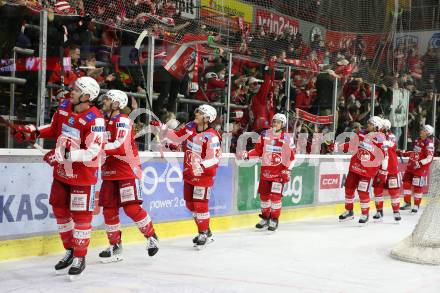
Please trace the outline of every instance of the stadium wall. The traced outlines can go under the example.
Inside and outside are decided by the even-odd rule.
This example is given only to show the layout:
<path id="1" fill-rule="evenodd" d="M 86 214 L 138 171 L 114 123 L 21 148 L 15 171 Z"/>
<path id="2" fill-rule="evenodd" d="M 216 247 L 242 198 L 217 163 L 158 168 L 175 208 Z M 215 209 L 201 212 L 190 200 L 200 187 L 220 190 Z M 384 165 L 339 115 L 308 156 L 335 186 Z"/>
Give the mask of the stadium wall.
<path id="1" fill-rule="evenodd" d="M 43 255 L 59 252 L 63 249 L 58 236 L 56 223 L 48 202 L 52 178 L 52 168 L 43 162 L 41 153 L 37 150 L 7 149 L 0 149 L 0 261 L 25 257 Z M 291 182 L 287 184 L 283 199 L 283 209 L 281 221 L 288 221 L 316 217 L 336 215 L 344 210 L 344 195 L 343 186 L 350 156 L 342 155 L 298 155 Z M 183 153 L 164 153 L 162 158 L 159 153 L 143 152 L 141 155 L 143 178 L 140 184 L 144 200 L 143 206 L 151 215 L 158 235 L 161 239 L 188 236 L 197 234 L 191 214 L 186 210 L 183 198 L 182 169 Z M 212 216 L 212 228 L 214 232 L 247 227 L 251 229 L 257 220 L 260 205 L 257 192 L 259 176 L 259 164 L 255 162 L 237 162 L 233 154 L 223 154 L 210 201 L 210 212 Z M 103 225 L 102 212 L 96 203 L 94 210 L 93 231 L 91 247 L 106 246 L 107 240 Z M 145 240 L 122 211 L 121 218 L 125 243 Z M 99 196 L 100 181 L 96 186 L 95 204 Z M 402 171 L 406 164 L 401 164 Z"/>

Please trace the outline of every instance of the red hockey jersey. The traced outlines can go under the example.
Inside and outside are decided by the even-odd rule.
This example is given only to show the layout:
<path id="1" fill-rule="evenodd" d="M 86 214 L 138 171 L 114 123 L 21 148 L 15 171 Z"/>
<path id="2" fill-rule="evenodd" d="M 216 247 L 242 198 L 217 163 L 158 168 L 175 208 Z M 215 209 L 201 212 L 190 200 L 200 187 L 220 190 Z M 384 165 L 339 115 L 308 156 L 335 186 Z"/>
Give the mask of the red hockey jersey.
<path id="1" fill-rule="evenodd" d="M 279 135 L 274 135 L 273 131 L 269 129 L 262 132 L 262 133 L 254 149 L 248 152 L 249 158 L 257 156 L 262 158 L 261 171 L 261 177 L 265 180 L 285 183 L 282 175 L 283 171 L 292 169 L 295 156 L 295 145 L 292 136 L 285 132 L 283 132 Z"/>
<path id="2" fill-rule="evenodd" d="M 399 173 L 398 166 L 398 158 L 396 152 L 397 143 L 395 135 L 391 132 L 386 133 L 386 138 L 388 146 L 388 175 L 396 175 Z"/>
<path id="3" fill-rule="evenodd" d="M 59 163 L 55 163 L 53 175 L 55 179 L 67 184 L 84 186 L 96 184 L 97 180 L 97 174 L 99 163 L 97 158 L 101 151 L 105 129 L 105 122 L 101 113 L 96 107 L 92 107 L 86 111 L 79 113 L 72 112 L 73 106 L 69 100 L 63 100 L 52 118 L 51 124 L 39 127 L 38 129 L 40 133 L 39 137 L 44 138 L 52 138 L 57 139 L 57 149 L 66 148 L 70 153 L 70 159 Z"/>
<path id="4" fill-rule="evenodd" d="M 142 175 L 138 153 L 138 149 L 135 143 L 133 123 L 127 115 L 123 114 L 120 114 L 110 119 L 107 123 L 107 140 L 104 149 L 105 153 L 107 156 L 105 162 L 102 167 L 102 180 L 119 180 L 132 179 L 136 178 L 140 179 Z"/>
<path id="5" fill-rule="evenodd" d="M 428 138 L 424 139 L 419 138 L 415 141 L 413 151 L 407 151 L 401 154 L 406 157 L 409 157 L 409 161 L 407 166 L 407 170 L 415 175 L 422 176 L 427 176 L 429 171 L 430 166 L 434 156 L 434 144 L 432 140 Z"/>
<path id="6" fill-rule="evenodd" d="M 211 187 L 220 161 L 221 149 L 220 137 L 217 131 L 212 128 L 210 128 L 203 132 L 197 132 L 197 125 L 193 122 L 188 122 L 186 126 L 176 131 L 174 131 L 167 129 L 165 134 L 161 134 L 161 138 L 165 136 L 170 139 L 173 143 L 179 144 L 183 144 L 184 156 L 184 164 L 183 177 L 184 181 L 192 185 L 206 187 Z"/>
<path id="7" fill-rule="evenodd" d="M 388 160 L 387 153 L 388 147 L 386 141 L 385 135 L 381 133 L 369 133 L 365 130 L 361 130 L 356 136 L 358 140 L 354 142 L 356 149 L 356 153 L 352 157 L 350 161 L 349 170 L 362 176 L 373 178 L 375 177 L 379 169 L 387 170 L 388 166 Z"/>

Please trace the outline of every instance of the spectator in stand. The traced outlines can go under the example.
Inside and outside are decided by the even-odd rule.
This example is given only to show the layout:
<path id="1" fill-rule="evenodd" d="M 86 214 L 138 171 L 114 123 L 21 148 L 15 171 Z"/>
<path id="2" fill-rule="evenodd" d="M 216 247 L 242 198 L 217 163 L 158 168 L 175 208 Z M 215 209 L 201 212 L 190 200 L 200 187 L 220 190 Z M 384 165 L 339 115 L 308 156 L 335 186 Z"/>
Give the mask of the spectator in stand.
<path id="1" fill-rule="evenodd" d="M 328 110 L 332 111 L 333 105 L 334 91 L 334 87 L 335 79 L 337 76 L 333 70 L 331 70 L 329 66 L 322 67 L 323 71 L 318 74 L 316 82 L 316 99 L 313 104 L 314 109 L 313 113 L 320 115 L 325 111 Z"/>

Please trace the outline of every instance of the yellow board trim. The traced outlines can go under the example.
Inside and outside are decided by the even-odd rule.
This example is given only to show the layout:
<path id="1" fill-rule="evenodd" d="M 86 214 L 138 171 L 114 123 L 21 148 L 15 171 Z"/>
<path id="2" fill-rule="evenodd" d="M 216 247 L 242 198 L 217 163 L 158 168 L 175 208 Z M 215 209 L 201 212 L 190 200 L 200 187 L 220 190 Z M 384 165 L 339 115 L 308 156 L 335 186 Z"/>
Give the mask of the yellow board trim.
<path id="1" fill-rule="evenodd" d="M 33 237 L 18 239 L 0 241 L 0 261 L 16 259 L 27 257 L 38 256 L 62 252 L 64 250 L 57 234 Z M 313 218 L 337 215 L 344 211 L 344 203 L 324 205 L 283 209 L 280 221 L 285 222 L 309 218 Z M 212 218 L 210 225 L 214 232 L 221 231 L 227 231 L 233 229 L 249 227 L 253 227 L 258 220 L 258 213 L 250 213 Z M 160 239 L 163 239 L 195 235 L 197 231 L 193 220 L 180 221 L 154 224 L 155 229 Z M 131 226 L 122 228 L 124 243 L 131 243 L 145 241 L 143 235 L 139 232 L 137 228 Z M 103 247 L 108 245 L 108 241 L 104 230 L 94 230 L 92 234 L 90 248 Z M 385 200 L 385 206 L 389 206 L 389 200 Z M 374 201 L 371 201 L 371 207 L 374 208 Z M 355 208 L 356 212 L 359 212 L 359 208 Z"/>

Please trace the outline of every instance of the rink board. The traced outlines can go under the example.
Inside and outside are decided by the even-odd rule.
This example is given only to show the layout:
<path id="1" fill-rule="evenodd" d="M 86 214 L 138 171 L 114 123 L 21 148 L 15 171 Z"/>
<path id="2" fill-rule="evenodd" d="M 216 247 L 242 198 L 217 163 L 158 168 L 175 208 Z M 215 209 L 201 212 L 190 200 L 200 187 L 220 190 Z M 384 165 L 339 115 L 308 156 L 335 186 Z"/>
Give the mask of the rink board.
<path id="1" fill-rule="evenodd" d="M 0 260 L 12 259 L 58 252 L 63 249 L 57 233 L 57 228 L 48 200 L 52 178 L 52 168 L 42 161 L 42 155 L 34 150 L 1 150 L 0 155 Z M 144 199 L 143 206 L 150 214 L 155 223 L 155 227 L 160 238 L 166 238 L 195 235 L 196 231 L 192 216 L 185 208 L 182 193 L 182 154 L 166 153 L 162 159 L 157 153 L 142 153 L 143 177 L 139 185 Z M 258 181 L 259 166 L 252 162 L 244 164 L 235 161 L 234 155 L 224 154 L 212 191 L 212 197 L 210 203 L 210 212 L 212 216 L 212 230 L 219 231 L 253 226 L 258 218 L 259 200 L 255 192 Z M 287 184 L 283 199 L 284 207 L 280 221 L 289 221 L 303 218 L 336 215 L 343 210 L 343 197 L 325 196 L 329 189 L 322 190 L 320 183 L 321 166 L 339 162 L 345 166 L 349 156 L 340 156 L 298 155 L 291 182 Z M 94 210 L 92 247 L 108 245 L 103 226 L 102 210 L 96 205 Z M 122 211 L 121 216 L 125 243 L 145 240 Z M 96 196 L 99 197 L 100 181 L 96 187 Z"/>

